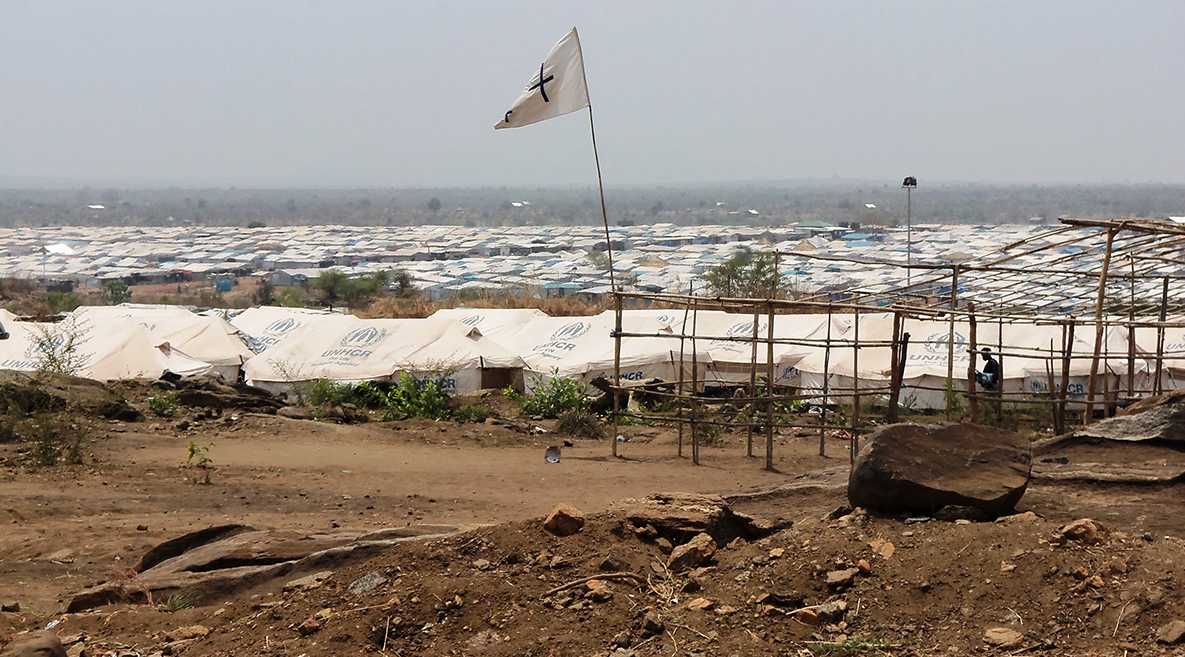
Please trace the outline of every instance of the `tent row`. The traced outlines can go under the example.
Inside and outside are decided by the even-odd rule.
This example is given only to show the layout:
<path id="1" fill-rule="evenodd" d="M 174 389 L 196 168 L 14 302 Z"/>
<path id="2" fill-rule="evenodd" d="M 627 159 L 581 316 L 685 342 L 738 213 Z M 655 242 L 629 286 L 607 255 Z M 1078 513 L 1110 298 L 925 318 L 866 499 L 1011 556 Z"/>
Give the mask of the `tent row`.
<path id="1" fill-rule="evenodd" d="M 80 375 L 96 379 L 154 379 L 169 371 L 182 376 L 217 376 L 280 392 L 296 383 L 318 379 L 342 381 L 392 380 L 404 373 L 439 380 L 457 395 L 510 385 L 529 391 L 554 375 L 590 383 L 601 376 L 611 381 L 615 372 L 614 312 L 578 317 L 553 317 L 533 309 L 447 309 L 424 319 L 369 319 L 317 310 L 257 306 L 227 319 L 220 313 L 196 314 L 182 307 L 127 305 L 108 307 L 82 307 L 53 325 L 17 321 L 9 315 L 0 314 L 10 338 L 0 341 L 0 369 L 35 370 L 43 366 L 45 352 L 70 343 Z M 771 332 L 768 316 L 705 311 L 645 309 L 623 311 L 620 371 L 625 384 L 657 379 L 702 387 L 748 384 L 755 362 L 758 379 L 764 382 L 772 362 L 774 383 L 841 399 L 858 382 L 863 391 L 887 390 L 891 375 L 893 314 L 861 314 L 858 323 L 852 314 L 775 315 Z M 1056 386 L 1061 377 L 1061 326 L 983 322 L 977 326 L 976 345 L 1003 352 L 1005 392 L 1047 393 L 1052 365 Z M 911 336 L 903 378 L 902 404 L 920 409 L 944 407 L 951 325 L 944 321 L 904 319 L 902 330 Z M 1099 391 L 1128 388 L 1128 330 L 1111 326 L 1105 334 Z M 1094 331 L 1082 326 L 1074 337 L 1068 392 L 1071 399 L 1084 396 L 1093 348 Z M 1185 377 L 1185 328 L 1166 329 L 1163 388 L 1175 388 Z M 1134 389 L 1149 390 L 1155 369 L 1156 329 L 1137 329 Z M 954 389 L 964 391 L 970 362 L 970 326 L 956 321 L 954 335 Z"/>

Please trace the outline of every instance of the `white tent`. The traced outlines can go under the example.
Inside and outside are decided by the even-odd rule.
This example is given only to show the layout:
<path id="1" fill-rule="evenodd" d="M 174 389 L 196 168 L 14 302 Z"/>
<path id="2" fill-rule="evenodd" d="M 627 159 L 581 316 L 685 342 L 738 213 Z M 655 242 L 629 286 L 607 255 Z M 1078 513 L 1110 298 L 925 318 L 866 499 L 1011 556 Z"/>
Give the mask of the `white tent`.
<path id="1" fill-rule="evenodd" d="M 239 331 L 220 317 L 198 315 L 184 308 L 175 306 L 150 306 L 129 304 L 109 307 L 102 306 L 80 307 L 70 314 L 71 317 L 88 320 L 101 326 L 113 318 L 131 319 L 145 328 L 157 347 L 168 346 L 170 352 L 178 352 L 191 358 L 211 364 L 215 374 L 228 381 L 236 381 L 242 364 L 253 355 Z"/>
<path id="2" fill-rule="evenodd" d="M 0 369 L 36 371 L 44 368 L 49 359 L 61 360 L 70 374 L 97 380 L 155 380 L 168 370 L 183 376 L 198 376 L 208 372 L 211 366 L 174 351 L 170 353 L 157 348 L 142 326 L 126 318 L 114 318 L 99 324 L 84 318 L 69 318 L 57 323 L 14 322 L 9 330 L 10 338 L 0 342 Z"/>
<path id="3" fill-rule="evenodd" d="M 710 338 L 705 340 L 697 340 L 697 348 L 705 344 L 712 362 L 708 375 L 709 380 L 732 383 L 746 383 L 750 381 L 753 359 L 754 316 L 749 314 L 722 313 L 700 313 L 696 322 L 695 335 Z M 773 362 L 775 366 L 774 383 L 780 385 L 787 385 L 797 381 L 797 363 L 812 352 L 816 347 L 799 344 L 774 343 Z M 774 340 L 803 340 L 815 334 L 826 321 L 826 315 L 774 315 Z M 767 339 L 769 332 L 768 315 L 758 315 L 757 322 L 756 364 L 758 378 L 766 378 L 769 349 L 768 344 L 759 341 Z M 692 333 L 689 324 L 687 334 Z"/>
<path id="4" fill-rule="evenodd" d="M 522 371 L 523 361 L 483 335 L 478 329 L 454 321 L 418 319 L 383 319 L 367 320 L 348 318 L 330 323 L 313 322 L 296 329 L 283 341 L 249 360 L 244 367 L 248 384 L 277 392 L 284 391 L 294 383 L 323 379 L 352 382 L 395 379 L 402 373 L 438 380 L 448 393 L 473 394 L 487 385 L 490 374 Z"/>
<path id="5" fill-rule="evenodd" d="M 518 332 L 531 320 L 549 315 L 538 309 L 463 308 L 462 308 L 439 309 L 427 318 L 436 320 L 443 319 L 458 321 L 465 325 L 478 328 L 483 335 L 496 341 L 502 336 Z"/>
<path id="6" fill-rule="evenodd" d="M 553 375 L 587 382 L 599 376 L 613 380 L 615 340 L 611 336 L 616 322 L 613 311 L 594 316 L 572 317 L 540 317 L 529 322 L 517 333 L 502 336 L 501 342 L 508 350 L 521 356 L 527 365 L 526 388 L 530 390 Z M 678 380 L 679 341 L 667 324 L 642 315 L 632 315 L 629 320 L 623 314 L 623 332 L 667 334 L 673 337 L 630 338 L 621 340 L 621 373 L 623 385 L 656 377 L 670 382 Z M 701 346 L 697 351 L 698 380 L 703 382 L 710 360 L 709 352 Z M 684 376 L 686 381 L 692 381 L 690 342 L 684 344 Z"/>
<path id="7" fill-rule="evenodd" d="M 229 322 L 245 334 L 250 348 L 256 353 L 260 353 L 282 342 L 300 328 L 312 324 L 323 324 L 327 322 L 340 322 L 358 319 L 352 315 L 337 314 L 322 310 L 313 309 L 261 306 L 242 311 Z"/>

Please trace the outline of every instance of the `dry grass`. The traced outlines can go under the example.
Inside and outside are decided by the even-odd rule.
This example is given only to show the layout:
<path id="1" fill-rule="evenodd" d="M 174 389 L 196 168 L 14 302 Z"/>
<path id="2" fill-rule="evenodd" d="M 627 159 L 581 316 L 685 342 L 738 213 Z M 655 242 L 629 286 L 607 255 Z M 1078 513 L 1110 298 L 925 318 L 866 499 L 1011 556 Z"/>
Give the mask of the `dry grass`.
<path id="1" fill-rule="evenodd" d="M 457 307 L 478 308 L 537 308 L 552 316 L 584 316 L 597 314 L 608 308 L 608 303 L 596 303 L 573 297 L 554 297 L 542 298 L 523 295 L 503 295 L 482 295 L 473 297 L 444 299 L 439 301 L 429 301 L 420 297 L 406 298 L 388 297 L 376 300 L 366 308 L 354 310 L 355 314 L 365 318 L 418 318 L 427 317 L 437 310 Z"/>

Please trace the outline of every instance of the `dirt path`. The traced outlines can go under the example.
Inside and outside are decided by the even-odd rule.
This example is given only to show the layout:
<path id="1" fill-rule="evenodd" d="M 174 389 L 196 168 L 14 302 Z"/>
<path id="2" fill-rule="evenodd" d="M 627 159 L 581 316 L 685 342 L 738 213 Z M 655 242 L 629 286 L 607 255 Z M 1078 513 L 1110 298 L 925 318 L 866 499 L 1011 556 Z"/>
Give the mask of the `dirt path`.
<path id="1" fill-rule="evenodd" d="M 417 523 L 484 524 L 540 516 L 562 500 L 592 513 L 622 500 L 659 491 L 720 492 L 775 487 L 805 471 L 845 462 L 838 442 L 830 459 L 816 457 L 814 440 L 781 439 L 778 446 L 780 472 L 764 472 L 760 460 L 745 458 L 742 447 L 704 448 L 701 468 L 675 456 L 674 437 L 666 430 L 630 427 L 631 442 L 623 446 L 624 459 L 611 459 L 605 441 L 579 442 L 563 451 L 562 462 L 552 465 L 542 459 L 545 446 L 559 439 L 518 435 L 500 427 L 425 423 L 345 426 L 248 415 L 232 426 L 218 424 L 179 434 L 171 425 L 121 425 L 92 448 L 94 465 L 34 471 L 8 469 L 0 478 L 0 505 L 7 527 L 0 537 L 0 588 L 19 591 L 24 608 L 49 613 L 59 607 L 63 595 L 130 567 L 129 561 L 164 539 L 211 524 L 235 521 L 265 527 L 321 531 L 337 528 L 360 529 Z M 189 440 L 207 444 L 216 468 L 211 486 L 193 485 L 194 471 L 182 468 Z"/>

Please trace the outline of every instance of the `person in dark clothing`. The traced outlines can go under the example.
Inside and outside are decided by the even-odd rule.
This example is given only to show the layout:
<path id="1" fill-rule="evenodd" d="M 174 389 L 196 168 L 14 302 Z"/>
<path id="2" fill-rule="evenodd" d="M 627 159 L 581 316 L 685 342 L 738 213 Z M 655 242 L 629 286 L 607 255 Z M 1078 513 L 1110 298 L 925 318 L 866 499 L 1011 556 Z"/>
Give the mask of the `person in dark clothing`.
<path id="1" fill-rule="evenodd" d="M 990 348 L 985 347 L 981 349 L 981 355 L 984 361 L 983 369 L 976 374 L 977 382 L 986 390 L 994 391 L 998 389 L 1000 382 L 1000 367 L 999 362 L 995 360 L 991 353 Z"/>

